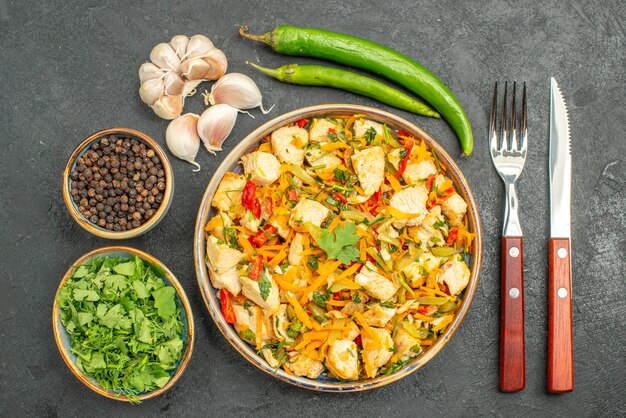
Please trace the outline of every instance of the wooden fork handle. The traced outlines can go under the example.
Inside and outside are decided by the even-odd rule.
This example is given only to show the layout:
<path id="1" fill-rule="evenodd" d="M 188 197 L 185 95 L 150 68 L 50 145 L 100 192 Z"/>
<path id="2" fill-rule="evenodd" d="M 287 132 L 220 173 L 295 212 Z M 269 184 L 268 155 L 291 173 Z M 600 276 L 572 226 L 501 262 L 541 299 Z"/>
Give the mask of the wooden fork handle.
<path id="1" fill-rule="evenodd" d="M 499 387 L 502 392 L 515 392 L 525 389 L 525 357 L 524 334 L 524 296 L 523 273 L 523 238 L 503 236 L 501 244 L 502 252 L 501 312 L 500 329 L 500 366 Z"/>
<path id="2" fill-rule="evenodd" d="M 550 238 L 549 243 L 549 287 L 548 291 L 549 307 L 548 330 L 548 392 L 555 393 L 571 392 L 573 388 L 573 349 L 572 326 L 571 279 L 570 242 L 568 238 Z"/>

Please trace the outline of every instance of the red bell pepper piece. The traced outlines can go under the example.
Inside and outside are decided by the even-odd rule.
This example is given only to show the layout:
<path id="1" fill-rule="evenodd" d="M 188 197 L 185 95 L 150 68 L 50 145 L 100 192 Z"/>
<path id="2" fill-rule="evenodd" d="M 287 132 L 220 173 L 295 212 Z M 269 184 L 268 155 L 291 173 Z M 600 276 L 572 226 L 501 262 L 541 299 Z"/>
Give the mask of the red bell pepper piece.
<path id="1" fill-rule="evenodd" d="M 414 143 L 411 141 L 407 143 L 406 149 L 406 153 L 402 159 L 397 173 L 396 174 L 396 178 L 400 178 L 404 172 L 406 168 L 409 157 L 410 158 Z"/>
<path id="2" fill-rule="evenodd" d="M 410 136 L 410 134 L 402 130 L 398 130 L 396 131 L 398 135 L 408 137 Z"/>
<path id="3" fill-rule="evenodd" d="M 336 134 L 336 130 L 334 128 L 330 128 L 329 127 L 328 132 L 332 134 Z"/>
<path id="4" fill-rule="evenodd" d="M 309 121 L 308 119 L 304 118 L 301 119 L 296 122 L 296 123 L 298 127 L 303 128 Z"/>
<path id="5" fill-rule="evenodd" d="M 221 307 L 221 311 L 224 318 L 227 323 L 234 324 L 236 321 L 232 305 L 231 296 L 230 292 L 226 289 L 222 289 L 219 295 Z"/>
<path id="6" fill-rule="evenodd" d="M 430 174 L 426 181 L 425 186 L 429 191 L 431 190 L 435 179 L 435 175 L 434 174 Z"/>
<path id="7" fill-rule="evenodd" d="M 270 141 L 271 137 L 271 135 L 266 135 L 266 136 L 262 138 L 262 142 L 265 142 Z"/>
<path id="8" fill-rule="evenodd" d="M 254 199 L 253 204 L 251 209 L 254 216 L 258 219 L 262 218 L 261 217 L 261 205 L 259 199 Z"/>
<path id="9" fill-rule="evenodd" d="M 298 199 L 298 193 L 296 189 L 290 189 L 287 191 L 288 195 L 288 199 L 291 201 L 297 201 Z"/>
<path id="10" fill-rule="evenodd" d="M 428 314 L 429 310 L 429 308 L 425 305 L 420 305 L 417 310 L 420 314 L 424 315 Z"/>
<path id="11" fill-rule="evenodd" d="M 243 190 L 242 195 L 242 207 L 252 210 L 254 203 L 254 199 L 257 187 L 256 184 L 248 180 Z"/>
<path id="12" fill-rule="evenodd" d="M 271 197 L 267 197 L 269 198 L 266 198 L 266 210 L 267 208 L 268 217 L 272 215 L 273 211 L 273 200 Z"/>
<path id="13" fill-rule="evenodd" d="M 250 243 L 255 247 L 257 248 L 261 247 L 269 240 L 265 232 L 263 231 L 258 231 L 257 233 L 249 238 Z"/>
<path id="14" fill-rule="evenodd" d="M 269 234 L 271 235 L 275 235 L 277 232 L 276 228 L 272 225 L 270 224 L 268 224 L 264 226 L 264 230 Z"/>
<path id="15" fill-rule="evenodd" d="M 360 348 L 363 348 L 362 342 L 362 338 L 360 334 L 358 334 L 354 341 L 356 345 Z"/>
<path id="16" fill-rule="evenodd" d="M 454 227 L 456 228 L 452 228 L 449 232 L 446 242 L 447 245 L 451 245 L 455 242 L 458 235 L 458 228 Z"/>
<path id="17" fill-rule="evenodd" d="M 249 277 L 254 280 L 258 280 L 260 278 L 263 268 L 263 257 L 259 255 L 255 260 L 249 273 Z M 262 232 L 260 233 L 264 235 Z"/>

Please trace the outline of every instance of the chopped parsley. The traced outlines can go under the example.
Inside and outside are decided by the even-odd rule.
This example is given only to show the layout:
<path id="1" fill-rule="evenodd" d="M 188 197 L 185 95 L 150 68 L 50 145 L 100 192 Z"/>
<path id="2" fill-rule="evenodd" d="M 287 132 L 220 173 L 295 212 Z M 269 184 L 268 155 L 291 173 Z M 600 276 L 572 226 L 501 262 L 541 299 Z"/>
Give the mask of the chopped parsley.
<path id="1" fill-rule="evenodd" d="M 264 301 L 268 299 L 270 291 L 271 287 L 271 283 L 267 277 L 265 273 L 265 272 L 264 268 L 261 273 L 261 277 L 259 278 L 258 283 L 260 294 Z"/>

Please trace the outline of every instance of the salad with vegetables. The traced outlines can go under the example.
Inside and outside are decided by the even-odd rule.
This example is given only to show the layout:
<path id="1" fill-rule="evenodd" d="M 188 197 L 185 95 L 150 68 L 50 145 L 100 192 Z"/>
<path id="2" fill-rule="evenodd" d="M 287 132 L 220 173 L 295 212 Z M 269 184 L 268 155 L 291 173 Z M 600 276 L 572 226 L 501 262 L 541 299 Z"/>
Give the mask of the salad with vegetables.
<path id="1" fill-rule="evenodd" d="M 212 201 L 217 213 L 207 224 L 207 264 L 213 286 L 218 290 L 223 316 L 246 342 L 254 346 L 271 367 L 314 379 L 323 374 L 343 380 L 367 379 L 397 371 L 435 342 L 450 324 L 470 277 L 468 263 L 475 235 L 468 230 L 467 205 L 424 140 L 357 115 L 308 118 L 280 128 L 264 138 L 258 148 L 242 157 L 243 175 L 228 171 L 219 185 Z"/>

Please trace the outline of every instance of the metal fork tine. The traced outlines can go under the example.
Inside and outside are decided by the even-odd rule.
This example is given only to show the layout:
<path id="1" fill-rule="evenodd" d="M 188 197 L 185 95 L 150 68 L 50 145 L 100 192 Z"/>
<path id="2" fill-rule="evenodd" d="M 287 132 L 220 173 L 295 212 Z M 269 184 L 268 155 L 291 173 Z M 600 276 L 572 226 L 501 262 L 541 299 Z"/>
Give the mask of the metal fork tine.
<path id="1" fill-rule="evenodd" d="M 508 83 L 509 82 L 505 81 L 504 86 L 504 92 L 503 96 L 504 98 L 502 106 L 502 115 L 500 131 L 500 150 L 504 151 L 508 151 L 508 144 L 507 121 L 507 91 Z"/>
<path id="2" fill-rule="evenodd" d="M 493 98 L 492 108 L 491 112 L 489 130 L 490 150 L 497 150 L 498 148 L 496 129 L 497 109 L 497 96 L 498 84 L 496 80 L 495 84 Z"/>
<path id="3" fill-rule="evenodd" d="M 510 123 L 511 131 L 511 150 L 518 150 L 517 143 L 517 134 L 516 111 L 516 83 L 517 82 L 513 81 L 512 104 L 512 110 Z"/>
<path id="4" fill-rule="evenodd" d="M 525 151 L 527 148 L 527 123 L 526 100 L 526 84 L 524 81 L 523 85 L 522 102 L 522 110 L 521 133 L 521 151 Z"/>

